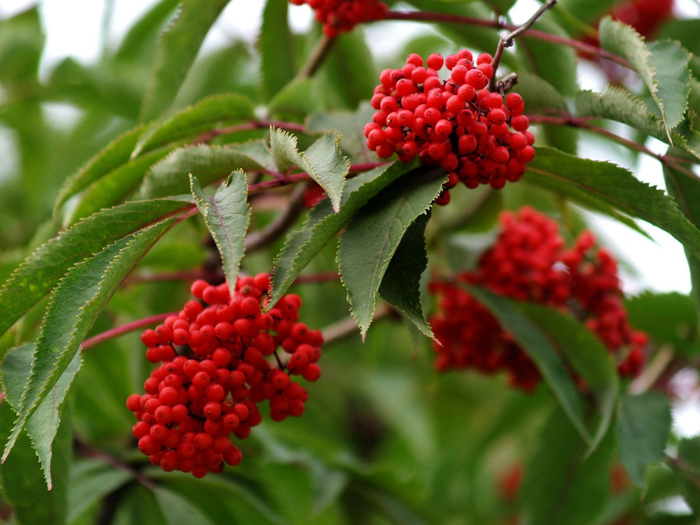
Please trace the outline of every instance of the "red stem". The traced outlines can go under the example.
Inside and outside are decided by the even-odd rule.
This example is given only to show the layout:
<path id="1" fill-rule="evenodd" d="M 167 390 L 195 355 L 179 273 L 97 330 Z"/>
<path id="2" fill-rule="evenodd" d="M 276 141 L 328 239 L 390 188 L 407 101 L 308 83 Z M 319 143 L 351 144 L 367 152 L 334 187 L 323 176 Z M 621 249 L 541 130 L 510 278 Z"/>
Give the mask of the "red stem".
<path id="1" fill-rule="evenodd" d="M 280 121 L 269 121 L 264 119 L 259 121 L 253 121 L 241 124 L 211 130 L 205 133 L 190 143 L 192 145 L 209 142 L 218 136 L 223 135 L 258 129 L 268 128 L 272 126 L 294 132 L 303 133 L 307 132 L 305 126 L 296 123 Z"/>
<path id="2" fill-rule="evenodd" d="M 384 19 L 389 20 L 402 20 L 432 22 L 441 22 L 473 25 L 511 31 L 517 30 L 519 26 L 495 20 L 490 20 L 458 15 L 426 12 L 415 12 L 405 13 L 390 11 Z M 632 69 L 629 63 L 623 58 L 595 46 L 567 38 L 537 30 L 530 29 L 526 32 L 529 37 L 574 48 L 582 52 L 599 56 L 607 59 L 627 68 Z"/>
<path id="3" fill-rule="evenodd" d="M 323 272 L 321 273 L 299 276 L 294 280 L 293 284 L 295 285 L 302 284 L 317 283 L 340 280 L 340 276 L 338 272 Z"/>
<path id="4" fill-rule="evenodd" d="M 156 324 L 164 320 L 169 316 L 178 314 L 178 312 L 171 312 L 167 313 L 159 314 L 123 325 L 104 332 L 82 342 L 82 350 L 85 351 L 95 346 L 111 339 L 113 339 L 126 333 L 137 330 L 144 327 Z"/>

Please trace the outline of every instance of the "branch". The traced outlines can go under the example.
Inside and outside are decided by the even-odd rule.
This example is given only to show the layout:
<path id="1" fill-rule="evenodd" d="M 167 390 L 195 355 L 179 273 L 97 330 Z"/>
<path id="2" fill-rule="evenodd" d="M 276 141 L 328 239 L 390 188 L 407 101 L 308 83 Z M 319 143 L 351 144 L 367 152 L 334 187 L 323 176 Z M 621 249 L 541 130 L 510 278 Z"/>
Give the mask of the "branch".
<path id="1" fill-rule="evenodd" d="M 348 317 L 323 329 L 324 346 L 331 344 L 350 336 L 358 332 L 358 328 L 357 323 L 353 317 Z M 374 311 L 373 321 L 378 321 L 390 317 L 395 314 L 393 308 L 386 304 L 382 304 Z"/>
<path id="2" fill-rule="evenodd" d="M 309 57 L 306 63 L 302 67 L 298 73 L 296 79 L 308 78 L 313 76 L 327 56 L 335 41 L 335 39 L 323 35 L 319 40 L 316 46 Z"/>
<path id="3" fill-rule="evenodd" d="M 154 315 L 150 317 L 129 323 L 112 329 L 85 340 L 82 344 L 82 351 L 85 351 L 97 345 L 120 336 L 126 333 L 137 330 L 144 327 L 156 324 L 164 320 L 169 316 L 178 314 L 178 312 L 171 312 Z"/>
<path id="4" fill-rule="evenodd" d="M 634 395 L 643 393 L 652 388 L 662 376 L 672 362 L 674 357 L 674 352 L 672 347 L 668 346 L 662 346 L 640 375 L 635 378 L 630 384 L 628 388 L 628 392 Z"/>
<path id="5" fill-rule="evenodd" d="M 488 20 L 465 16 L 425 12 L 415 12 L 405 13 L 390 11 L 384 19 L 389 20 L 404 20 L 424 22 L 435 22 L 474 25 L 489 28 L 513 31 L 517 30 L 518 26 L 497 20 Z M 623 58 L 597 47 L 564 37 L 533 29 L 528 32 L 528 37 L 574 48 L 584 53 L 598 56 L 609 60 L 627 68 L 632 69 L 631 65 Z"/>
<path id="6" fill-rule="evenodd" d="M 273 221 L 261 230 L 253 232 L 246 237 L 245 242 L 245 249 L 246 253 L 265 247 L 269 245 L 286 232 L 289 227 L 297 218 L 304 209 L 304 194 L 309 184 L 303 183 L 296 187 L 290 198 L 289 203 L 285 210 L 278 214 Z"/>
<path id="7" fill-rule="evenodd" d="M 253 121 L 245 123 L 211 130 L 201 135 L 189 144 L 194 145 L 209 142 L 218 136 L 259 129 L 266 129 L 272 126 L 289 131 L 301 133 L 308 133 L 305 126 L 296 123 L 281 121 L 270 121 L 264 119 L 257 121 Z"/>
<path id="8" fill-rule="evenodd" d="M 496 81 L 496 73 L 502 57 L 505 48 L 513 45 L 515 39 L 530 29 L 534 24 L 545 12 L 556 4 L 558 0 L 549 0 L 547 3 L 543 4 L 529 20 L 520 27 L 502 36 L 499 41 L 496 52 L 491 64 L 494 74 L 490 81 L 490 90 L 495 91 L 497 86 Z"/>

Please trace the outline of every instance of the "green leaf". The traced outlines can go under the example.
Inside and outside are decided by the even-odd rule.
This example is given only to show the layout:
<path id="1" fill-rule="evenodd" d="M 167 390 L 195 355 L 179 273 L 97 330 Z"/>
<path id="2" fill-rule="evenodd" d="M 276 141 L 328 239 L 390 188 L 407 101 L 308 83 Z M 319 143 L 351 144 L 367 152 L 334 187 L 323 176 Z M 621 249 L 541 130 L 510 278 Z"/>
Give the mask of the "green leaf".
<path id="1" fill-rule="evenodd" d="M 674 350 L 685 356 L 691 356 L 700 354 L 700 344 L 697 339 L 698 327 L 698 318 L 697 307 L 692 298 L 687 295 L 675 292 L 661 293 L 646 292 L 626 300 L 625 304 L 630 324 L 635 327 L 643 330 L 659 345 L 672 345 Z"/>
<path id="2" fill-rule="evenodd" d="M 133 479 L 130 473 L 122 469 L 118 469 L 101 461 L 93 459 L 84 459 L 72 465 L 70 471 L 70 484 L 68 492 L 68 521 L 72 522 L 76 520 L 90 507 L 128 482 Z"/>
<path id="3" fill-rule="evenodd" d="M 163 217 L 172 215 L 185 210 L 191 203 L 175 199 L 131 202 L 114 208 L 102 211 L 78 222 L 55 238 L 48 241 L 35 250 L 13 273 L 0 289 L 0 334 L 4 333 L 27 311 L 43 297 L 50 292 L 70 267 L 100 251 L 107 245 Z"/>
<path id="4" fill-rule="evenodd" d="M 270 114 L 283 118 L 302 120 L 308 115 L 318 109 L 319 101 L 316 84 L 311 78 L 298 78 L 293 80 L 274 96 L 274 98 L 269 102 L 268 107 Z"/>
<path id="5" fill-rule="evenodd" d="M 41 334 L 38 339 L 30 376 L 23 393 L 19 408 L 19 415 L 3 453 L 2 461 L 6 460 L 17 438 L 29 419 L 48 396 L 70 364 L 94 322 L 122 281 L 159 237 L 174 223 L 175 219 L 171 218 L 158 223 L 124 238 L 109 246 L 96 255 L 71 269 L 52 293 Z"/>
<path id="6" fill-rule="evenodd" d="M 25 432 L 20 435 L 14 451 L 0 468 L 0 480 L 3 492 L 3 499 L 12 505 L 14 522 L 20 525 L 54 524 L 59 525 L 66 523 L 67 492 L 69 482 L 68 477 L 72 448 L 72 417 L 68 414 L 60 426 L 55 442 L 52 469 L 55 473 L 52 490 L 47 490 L 43 475 L 30 441 Z M 8 403 L 0 403 L 0 440 L 5 441 L 10 433 L 14 413 Z"/>
<path id="7" fill-rule="evenodd" d="M 232 172 L 237 170 L 250 171 L 266 169 L 257 160 L 231 147 L 220 146 L 197 145 L 176 150 L 154 166 L 144 179 L 140 191 L 140 198 L 154 198 L 189 193 L 188 173 L 196 173 L 199 181 L 203 187 L 226 177 Z"/>
<path id="8" fill-rule="evenodd" d="M 0 21 L 0 82 L 4 87 L 14 90 L 15 84 L 19 90 L 36 82 L 41 56 L 45 41 L 45 36 L 43 31 L 38 6 L 24 10 L 15 16 Z"/>
<path id="9" fill-rule="evenodd" d="M 143 102 L 141 112 L 141 119 L 145 121 L 155 118 L 169 109 L 189 71 L 209 30 L 228 3 L 228 0 L 211 0 L 204 2 L 193 0 L 183 0 L 178 16 L 161 36 L 158 46 L 154 65 L 151 71 L 149 83 Z"/>
<path id="10" fill-rule="evenodd" d="M 596 336 L 578 321 L 554 309 L 532 304 L 521 304 L 520 308 L 550 339 L 559 351 L 573 367 L 576 373 L 583 379 L 595 398 L 600 415 L 600 421 L 589 448 L 588 453 L 596 449 L 608 430 L 616 405 L 619 383 L 616 367 L 608 350 Z"/>
<path id="11" fill-rule="evenodd" d="M 531 73 L 525 72 L 518 72 L 518 82 L 512 91 L 521 94 L 526 103 L 526 110 L 528 114 L 553 114 L 557 115 L 568 112 L 568 106 L 565 99 L 554 86 L 541 77 Z"/>
<path id="12" fill-rule="evenodd" d="M 60 377 L 52 390 L 52 395 L 44 400 L 26 424 L 26 430 L 40 463 L 48 490 L 52 490 L 53 483 L 51 469 L 52 445 L 61 421 L 61 410 L 68 390 L 81 365 L 80 353 L 76 353 L 65 371 Z M 29 378 L 35 346 L 34 344 L 25 344 L 10 351 L 6 356 L 0 368 L 4 388 L 8 401 L 18 414 L 23 389 Z"/>
<path id="13" fill-rule="evenodd" d="M 614 441 L 612 432 L 608 433 L 597 450 L 585 459 L 585 445 L 559 407 L 551 415 L 545 424 L 537 440 L 534 453 L 526 464 L 521 496 L 522 507 L 525 525 L 591 525 L 601 515 L 610 496 L 610 470 L 614 456 Z"/>
<path id="14" fill-rule="evenodd" d="M 338 146 L 343 136 L 338 132 L 334 130 L 325 133 L 304 152 L 298 154 L 296 161 L 297 167 L 306 171 L 308 175 L 324 189 L 332 204 L 334 210 L 338 213 L 346 175 L 350 169 L 350 160 L 343 156 Z"/>
<path id="15" fill-rule="evenodd" d="M 250 121 L 255 119 L 254 108 L 247 98 L 235 93 L 210 96 L 193 105 L 178 112 L 171 116 L 155 122 L 147 127 L 140 136 L 130 158 L 134 158 L 143 152 L 180 138 L 193 135 L 211 129 L 219 123 L 233 123 L 243 121 Z"/>
<path id="16" fill-rule="evenodd" d="M 59 192 L 54 208 L 54 216 L 67 200 L 91 184 L 123 165 L 129 162 L 131 153 L 135 147 L 141 134 L 145 128 L 141 126 L 128 131 L 116 138 L 88 162 L 78 171 L 66 179 Z"/>
<path id="17" fill-rule="evenodd" d="M 700 513 L 700 435 L 693 438 L 681 440 L 678 446 L 678 460 L 676 464 L 676 469 L 680 471 L 683 476 L 683 483 L 686 501 L 693 509 L 696 516 Z"/>
<path id="18" fill-rule="evenodd" d="M 440 193 L 446 177 L 443 169 L 417 169 L 386 188 L 376 196 L 351 220 L 340 240 L 337 259 L 342 281 L 347 291 L 352 315 L 356 320 L 363 336 L 370 326 L 377 299 L 377 295 L 382 279 L 397 248 L 407 229 L 418 217 L 426 212 Z"/>
<path id="19" fill-rule="evenodd" d="M 268 99 L 272 97 L 288 84 L 295 76 L 294 46 L 291 33 L 288 24 L 288 2 L 281 2 L 277 0 L 267 0 L 262 17 L 262 24 L 257 45 L 260 52 L 261 64 L 260 68 L 265 93 Z"/>
<path id="20" fill-rule="evenodd" d="M 560 93 L 566 96 L 573 95 L 577 88 L 576 75 L 576 56 L 574 50 L 570 47 L 548 42 L 530 37 L 526 33 L 515 43 L 518 54 L 519 62 L 553 86 Z M 566 33 L 557 23 L 550 19 L 545 18 L 537 21 L 536 29 L 562 37 L 569 37 Z"/>
<path id="21" fill-rule="evenodd" d="M 672 142 L 675 147 L 682 149 L 700 158 L 700 136 L 691 130 L 679 128 L 669 132 L 665 129 L 663 121 L 649 111 L 644 102 L 633 95 L 623 88 L 614 86 L 607 88 L 602 94 L 589 91 L 579 91 L 575 97 L 575 103 L 577 114 L 583 117 L 599 117 L 613 120 L 620 122 L 666 143 Z"/>
<path id="22" fill-rule="evenodd" d="M 213 523 L 201 510 L 177 493 L 162 487 L 154 489 L 154 494 L 166 519 L 168 525 L 208 525 Z"/>
<path id="23" fill-rule="evenodd" d="M 272 275 L 272 284 L 268 308 L 272 308 L 315 255 L 345 226 L 355 212 L 363 206 L 375 195 L 392 182 L 417 166 L 417 163 L 402 163 L 397 161 L 389 165 L 379 167 L 361 174 L 349 180 L 345 186 L 339 212 L 335 214 L 329 201 L 324 199 L 312 209 L 301 229 L 293 231 L 288 235 L 284 246 L 276 258 Z"/>
<path id="24" fill-rule="evenodd" d="M 236 280 L 241 260 L 244 253 L 244 244 L 246 232 L 249 224 L 251 211 L 247 201 L 248 188 L 246 174 L 240 170 L 231 174 L 227 180 L 218 188 L 214 196 L 210 197 L 204 193 L 197 179 L 190 173 L 190 180 L 191 190 L 198 208 L 206 225 L 220 252 L 224 270 L 232 297 L 234 296 Z"/>
<path id="25" fill-rule="evenodd" d="M 632 27 L 616 21 L 608 16 L 602 19 L 599 26 L 600 45 L 605 49 L 624 57 L 642 78 L 660 112 L 667 133 L 682 121 L 687 106 L 690 80 L 687 66 L 690 56 L 678 43 L 669 41 L 653 43 L 646 47 L 643 38 Z"/>
<path id="26" fill-rule="evenodd" d="M 297 146 L 297 137 L 287 131 L 271 126 L 269 139 L 270 147 L 270 152 L 278 171 L 283 174 L 295 165 L 298 153 Z"/>
<path id="27" fill-rule="evenodd" d="M 550 148 L 540 147 L 537 151 L 537 157 L 528 167 L 526 178 L 531 182 L 548 190 L 562 193 L 573 201 L 588 207 L 597 203 L 613 208 L 631 216 L 644 220 L 668 232 L 695 254 L 700 256 L 700 232 L 685 217 L 678 208 L 674 200 L 664 195 L 662 191 L 638 180 L 627 170 L 608 162 L 601 162 L 582 159 L 556 151 Z"/>
<path id="28" fill-rule="evenodd" d="M 151 43 L 155 48 L 155 41 L 162 27 L 178 5 L 179 0 L 162 0 L 157 3 L 140 18 L 137 22 L 133 24 L 124 37 L 113 56 L 113 60 L 126 61 L 136 61 L 147 52 L 151 50 Z"/>
<path id="29" fill-rule="evenodd" d="M 389 265 L 380 285 L 379 292 L 383 299 L 402 312 L 426 337 L 434 338 L 432 330 L 425 318 L 421 301 L 420 281 L 423 273 L 427 267 L 428 261 L 425 242 L 425 230 L 429 217 L 429 213 L 418 217 L 405 233 Z"/>
<path id="30" fill-rule="evenodd" d="M 665 449 L 670 433 L 672 420 L 669 400 L 659 392 L 648 392 L 640 395 L 622 395 L 618 410 L 617 434 L 620 458 L 632 481 L 639 486 L 644 486 L 646 467 L 652 463 L 662 461 L 665 456 Z"/>
<path id="31" fill-rule="evenodd" d="M 508 299 L 499 296 L 485 289 L 469 285 L 461 284 L 469 293 L 486 306 L 499 322 L 503 328 L 509 331 L 536 365 L 564 411 L 582 438 L 590 445 L 591 441 L 583 416 L 583 403 L 581 395 L 574 385 L 561 359 L 545 334 L 525 315 L 520 310 L 520 304 Z"/>

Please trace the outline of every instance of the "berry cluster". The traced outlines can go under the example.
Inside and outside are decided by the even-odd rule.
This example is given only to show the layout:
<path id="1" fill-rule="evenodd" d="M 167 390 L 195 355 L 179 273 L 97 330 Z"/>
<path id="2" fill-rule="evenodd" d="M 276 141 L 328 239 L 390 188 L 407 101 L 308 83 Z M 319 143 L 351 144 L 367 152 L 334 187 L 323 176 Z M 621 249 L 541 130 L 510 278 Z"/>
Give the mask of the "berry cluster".
<path id="1" fill-rule="evenodd" d="M 388 6 L 379 0 L 289 0 L 296 5 L 308 4 L 314 10 L 316 20 L 323 25 L 323 31 L 325 35 L 331 38 L 337 37 L 340 33 L 351 31 L 358 24 L 366 22 L 384 19 L 388 11 Z"/>
<path id="2" fill-rule="evenodd" d="M 509 93 L 504 101 L 503 95 L 488 90 L 487 86 L 494 74 L 491 55 L 485 53 L 478 56 L 475 63 L 471 51 L 462 50 L 444 59 L 439 53 L 430 55 L 425 68 L 423 59 L 418 54 L 411 54 L 402 68 L 384 70 L 380 76 L 381 84 L 376 87 L 371 102 L 374 109 L 378 110 L 364 129 L 368 147 L 382 158 L 388 158 L 397 152 L 401 161 L 410 162 L 418 155 L 421 163 L 428 166 L 440 166 L 450 174 L 443 193 L 438 200 L 438 204 L 446 204 L 450 201 L 449 190 L 462 181 L 469 189 L 487 183 L 494 189 L 502 189 L 507 181 L 519 181 L 525 170 L 525 165 L 534 159 L 534 135 L 528 131 L 529 121 L 523 114 L 525 104 L 518 93 Z M 437 73 L 444 66 L 450 71 L 449 78 L 443 82 Z"/>
<path id="3" fill-rule="evenodd" d="M 140 338 L 147 347 L 146 356 L 150 362 L 161 363 L 144 383 L 145 395 L 130 395 L 126 404 L 139 421 L 133 428 L 139 450 L 165 471 L 180 470 L 202 478 L 208 471 L 220 472 L 224 462 L 234 466 L 240 463 L 243 455 L 230 439 L 231 434 L 243 440 L 262 419 L 258 404 L 269 399 L 270 419 L 281 422 L 288 416 L 302 416 L 308 392 L 291 379 L 290 375 L 300 375 L 308 381 L 317 381 L 321 372 L 317 362 L 321 355 L 322 334 L 297 321 L 301 299 L 295 294 L 286 295 L 267 313 L 262 312 L 269 286 L 269 275 L 260 274 L 254 277 L 239 277 L 232 298 L 226 283 L 216 287 L 200 280 L 193 283 L 192 294 L 203 302 L 190 300 L 178 315 L 169 317 L 158 328 L 145 330 Z M 277 346 L 290 355 L 285 366 L 277 354 Z"/>
<path id="4" fill-rule="evenodd" d="M 616 262 L 605 249 L 594 250 L 595 238 L 590 232 L 585 232 L 577 239 L 574 248 L 567 250 L 554 221 L 526 206 L 516 215 L 507 211 L 501 216 L 502 229 L 496 243 L 480 257 L 476 271 L 458 273 L 457 280 L 485 287 L 503 296 L 547 305 L 574 316 L 584 322 L 619 360 L 618 371 L 623 375 L 635 376 L 640 372 L 644 359 L 643 348 L 647 342 L 646 333 L 631 330 L 623 304 Z M 436 337 L 443 345 L 433 344 L 437 355 L 435 366 L 441 371 L 453 368 L 475 368 L 486 373 L 507 372 L 512 385 L 528 391 L 534 389 L 541 379 L 539 371 L 509 332 L 503 330 L 494 316 L 472 296 L 454 283 L 438 281 L 431 283 L 429 290 L 438 295 L 440 312 L 430 319 Z"/>

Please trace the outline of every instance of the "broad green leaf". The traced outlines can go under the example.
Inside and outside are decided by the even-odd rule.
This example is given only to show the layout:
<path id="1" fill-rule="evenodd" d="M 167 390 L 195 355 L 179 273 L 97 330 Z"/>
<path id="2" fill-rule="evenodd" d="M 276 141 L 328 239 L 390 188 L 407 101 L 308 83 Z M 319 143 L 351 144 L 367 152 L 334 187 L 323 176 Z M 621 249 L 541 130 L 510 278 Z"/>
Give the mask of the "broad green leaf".
<path id="1" fill-rule="evenodd" d="M 519 61 L 522 65 L 548 82 L 561 94 L 567 96 L 573 95 L 577 88 L 576 75 L 576 56 L 574 50 L 570 47 L 560 45 L 529 37 L 526 32 L 523 36 L 516 40 L 515 46 L 518 53 Z M 544 17 L 536 22 L 536 29 L 562 37 L 568 36 L 564 30 L 553 20 Z"/>
<path id="2" fill-rule="evenodd" d="M 344 154 L 348 156 L 353 162 L 367 162 L 368 158 L 367 153 L 366 139 L 363 133 L 363 126 L 371 120 L 375 111 L 368 103 L 364 103 L 356 112 L 326 112 L 313 114 L 307 119 L 306 126 L 307 130 L 321 132 L 330 129 L 338 130 L 342 135 L 342 139 L 339 145 Z"/>
<path id="3" fill-rule="evenodd" d="M 27 311 L 43 297 L 50 292 L 69 268 L 103 249 L 107 245 L 161 218 L 183 211 L 192 204 L 183 200 L 165 200 L 157 200 L 132 202 L 110 209 L 99 212 L 75 224 L 69 229 L 42 245 L 18 267 L 0 289 L 0 334 L 4 333 Z"/>
<path id="4" fill-rule="evenodd" d="M 609 12 L 616 2 L 616 0 L 559 0 L 557 4 L 554 8 L 555 13 L 562 7 L 572 16 L 585 23 L 593 23 L 599 18 L 607 12 Z"/>
<path id="5" fill-rule="evenodd" d="M 137 61 L 142 55 L 151 50 L 151 45 L 155 46 L 158 34 L 179 3 L 179 0 L 160 0 L 135 23 L 130 28 L 122 40 L 119 46 L 113 56 L 113 60 L 126 61 Z"/>
<path id="6" fill-rule="evenodd" d="M 4 88 L 12 88 L 16 85 L 18 89 L 29 87 L 36 83 L 40 60 L 45 41 L 45 36 L 43 31 L 38 6 L 20 11 L 17 15 L 0 21 L 0 81 Z"/>
<path id="7" fill-rule="evenodd" d="M 700 232 L 680 211 L 674 200 L 664 195 L 662 191 L 638 180 L 627 170 L 608 162 L 601 162 L 582 159 L 541 146 L 537 151 L 537 157 L 528 167 L 526 178 L 531 182 L 546 189 L 564 194 L 573 201 L 584 206 L 599 203 L 607 207 L 612 207 L 626 214 L 646 221 L 668 232 L 693 253 L 700 256 Z"/>
<path id="8" fill-rule="evenodd" d="M 298 167 L 303 170 L 324 189 L 332 204 L 334 210 L 338 213 L 346 175 L 350 169 L 350 161 L 343 155 L 338 146 L 343 135 L 333 130 L 325 133 L 304 152 L 298 154 L 295 162 Z"/>
<path id="9" fill-rule="evenodd" d="M 66 179 L 59 192 L 54 208 L 54 216 L 67 200 L 91 184 L 123 165 L 129 162 L 131 153 L 136 145 L 139 137 L 145 128 L 141 126 L 128 131 L 116 138 L 78 171 Z"/>
<path id="10" fill-rule="evenodd" d="M 208 525 L 213 523 L 200 509 L 178 494 L 166 488 L 160 487 L 154 490 L 154 494 L 166 519 L 167 525 Z"/>
<path id="11" fill-rule="evenodd" d="M 319 98 L 317 92 L 316 84 L 311 78 L 298 78 L 293 80 L 275 95 L 273 99 L 269 102 L 268 107 L 270 114 L 283 118 L 301 120 L 319 108 Z"/>
<path id="12" fill-rule="evenodd" d="M 81 365 L 80 353 L 76 353 L 65 371 L 60 377 L 52 390 L 52 395 L 46 398 L 26 424 L 26 430 L 40 463 L 48 490 L 52 489 L 53 484 L 51 466 L 53 441 L 56 436 L 61 420 L 62 406 L 69 388 Z M 19 414 L 19 405 L 24 387 L 28 380 L 35 348 L 35 344 L 25 344 L 10 351 L 5 358 L 0 369 L 2 376 L 2 382 L 10 404 Z"/>
<path id="13" fill-rule="evenodd" d="M 551 415 L 543 427 L 537 440 L 535 450 L 525 467 L 525 475 L 521 491 L 521 499 L 525 525 L 592 525 L 601 514 L 610 495 L 610 470 L 614 457 L 615 446 L 612 432 L 608 433 L 594 453 L 585 458 L 586 447 L 561 409 L 557 408 Z"/>
<path id="14" fill-rule="evenodd" d="M 178 112 L 171 116 L 148 125 L 139 138 L 130 158 L 135 157 L 146 151 L 180 138 L 193 135 L 213 128 L 218 123 L 229 123 L 254 120 L 255 116 L 254 109 L 248 99 L 238 94 L 233 93 L 210 96 L 193 105 Z"/>
<path id="15" fill-rule="evenodd" d="M 372 199 L 350 222 L 340 239 L 337 258 L 342 281 L 347 291 L 352 315 L 356 320 L 364 337 L 371 323 L 380 284 L 389 264 L 407 229 L 418 217 L 426 212 L 440 193 L 445 179 L 445 172 L 440 169 L 420 169 L 412 172 L 405 177 L 386 188 Z"/>
<path id="16" fill-rule="evenodd" d="M 662 461 L 665 456 L 665 449 L 670 433 L 672 420 L 669 400 L 659 392 L 648 392 L 640 395 L 623 395 L 620 400 L 618 411 L 617 434 L 620 458 L 632 481 L 640 486 L 644 486 L 646 467 L 652 463 Z"/>
<path id="17" fill-rule="evenodd" d="M 464 288 L 487 308 L 496 318 L 504 329 L 508 330 L 515 338 L 537 367 L 572 424 L 589 446 L 592 442 L 584 420 L 583 401 L 581 396 L 571 379 L 561 359 L 545 334 L 538 328 L 536 324 L 520 311 L 520 304 L 508 299 L 499 296 L 483 288 L 462 284 Z"/>
<path id="18" fill-rule="evenodd" d="M 287 131 L 270 126 L 270 138 L 269 139 L 270 147 L 270 152 L 274 161 L 278 171 L 283 174 L 295 165 L 298 153 L 297 146 L 297 137 Z"/>
<path id="19" fill-rule="evenodd" d="M 589 91 L 580 91 L 576 94 L 575 103 L 577 114 L 583 117 L 598 117 L 615 120 L 669 144 L 669 137 L 675 147 L 685 150 L 700 159 L 700 135 L 689 129 L 680 128 L 667 132 L 662 121 L 655 115 L 650 112 L 644 102 L 634 96 L 623 88 L 613 86 L 606 89 L 602 94 Z"/>
<path id="20" fill-rule="evenodd" d="M 55 473 L 52 490 L 47 490 L 42 472 L 35 452 L 25 432 L 21 434 L 12 453 L 0 467 L 0 485 L 2 485 L 3 499 L 12 505 L 14 523 L 21 525 L 35 525 L 40 524 L 63 525 L 66 521 L 67 494 L 69 482 L 68 476 L 72 451 L 72 423 L 70 415 L 66 416 L 57 433 L 52 461 L 52 469 Z M 0 440 L 5 441 L 9 435 L 14 414 L 8 402 L 2 402 L 0 406 Z"/>
<path id="21" fill-rule="evenodd" d="M 540 76 L 526 72 L 518 72 L 518 81 L 512 91 L 521 94 L 526 104 L 526 110 L 527 114 L 553 114 L 557 115 L 568 112 L 568 106 L 564 97 L 548 82 Z"/>
<path id="22" fill-rule="evenodd" d="M 689 87 L 689 73 L 687 67 L 690 55 L 676 42 L 658 42 L 646 46 L 643 39 L 632 27 L 616 21 L 608 16 L 602 19 L 599 25 L 600 42 L 602 47 L 625 58 L 641 77 L 661 113 L 665 129 L 667 133 L 682 121 L 687 106 Z"/>
<path id="23" fill-rule="evenodd" d="M 262 139 L 258 139 L 242 143 L 232 144 L 230 147 L 255 161 L 265 169 L 271 172 L 276 170 L 276 166 L 270 152 Z"/>
<path id="24" fill-rule="evenodd" d="M 428 261 L 425 242 L 425 228 L 428 222 L 429 214 L 420 216 L 409 226 L 393 256 L 380 285 L 379 292 L 383 299 L 403 313 L 426 337 L 434 338 L 432 330 L 425 318 L 421 301 L 420 281 L 423 273 L 427 267 Z"/>
<path id="25" fill-rule="evenodd" d="M 645 292 L 639 295 L 626 300 L 625 305 L 631 325 L 646 332 L 657 344 L 662 345 L 670 344 L 676 352 L 686 356 L 700 355 L 700 343 L 697 338 L 698 332 L 698 318 L 697 307 L 692 298 L 688 295 L 675 292 L 662 293 Z"/>
<path id="26" fill-rule="evenodd" d="M 205 194 L 196 178 L 190 173 L 190 181 L 191 191 L 205 224 L 216 244 L 221 256 L 224 272 L 228 282 L 232 297 L 234 296 L 236 280 L 241 260 L 244 253 L 244 244 L 246 232 L 249 224 L 251 211 L 247 201 L 248 190 L 246 174 L 241 171 L 236 171 L 218 188 L 213 198 Z"/>
<path id="27" fill-rule="evenodd" d="M 183 0 L 178 16 L 161 36 L 150 78 L 149 85 L 142 104 L 141 119 L 145 121 L 155 118 L 169 109 L 189 71 L 209 30 L 228 3 L 228 0 L 212 0 L 205 2 L 193 0 Z"/>
<path id="28" fill-rule="evenodd" d="M 700 437 L 693 437 L 695 438 L 681 440 L 678 446 L 678 461 L 675 466 L 681 473 L 683 477 L 683 482 L 686 502 L 693 508 L 696 516 L 700 513 Z"/>
<path id="29" fill-rule="evenodd" d="M 583 379 L 595 398 L 600 415 L 600 420 L 589 449 L 589 453 L 596 448 L 608 430 L 616 405 L 619 383 L 616 367 L 610 354 L 601 341 L 590 331 L 578 321 L 556 310 L 533 304 L 522 304 L 521 309 L 550 339 L 559 351 L 573 367 L 576 373 Z"/>
<path id="30" fill-rule="evenodd" d="M 409 171 L 417 167 L 417 163 L 407 163 L 395 162 L 386 166 L 379 167 L 348 180 L 344 190 L 339 212 L 335 214 L 329 201 L 324 199 L 312 209 L 301 229 L 293 231 L 288 235 L 284 246 L 275 260 L 272 276 L 272 287 L 268 308 L 272 308 L 285 292 L 299 274 L 313 258 L 348 222 L 354 213 L 363 206 L 375 195 L 392 182 Z"/>
<path id="31" fill-rule="evenodd" d="M 45 319 L 36 347 L 31 373 L 21 398 L 18 417 L 3 454 L 2 461 L 6 460 L 18 436 L 25 427 L 28 420 L 48 396 L 70 364 L 85 337 L 96 319 L 123 280 L 148 250 L 173 224 L 175 219 L 167 219 L 126 237 L 107 247 L 96 255 L 71 269 L 52 293 Z"/>
<path id="32" fill-rule="evenodd" d="M 189 186 L 188 173 L 195 173 L 200 183 L 203 187 L 226 177 L 232 172 L 237 170 L 250 171 L 266 169 L 257 160 L 228 146 L 217 146 L 197 145 L 176 150 L 154 166 L 144 179 L 140 191 L 140 198 L 150 198 L 184 194 L 189 192 Z"/>
<path id="33" fill-rule="evenodd" d="M 271 98 L 283 88 L 295 77 L 294 45 L 288 23 L 288 2 L 282 2 L 275 0 L 267 0 L 263 11 L 261 28 L 257 44 L 260 54 L 261 62 L 260 69 L 265 93 L 267 98 Z"/>
<path id="34" fill-rule="evenodd" d="M 121 166 L 93 183 L 85 189 L 78 203 L 70 213 L 65 222 L 69 225 L 74 223 L 80 219 L 119 203 L 135 189 L 139 186 L 149 169 L 168 154 L 174 147 L 157 150 L 147 153 Z"/>
<path id="35" fill-rule="evenodd" d="M 129 472 L 122 469 L 118 469 L 104 462 L 94 459 L 84 459 L 71 465 L 70 474 L 70 484 L 68 492 L 68 521 L 72 522 L 78 519 L 82 513 L 105 497 L 133 479 Z"/>

